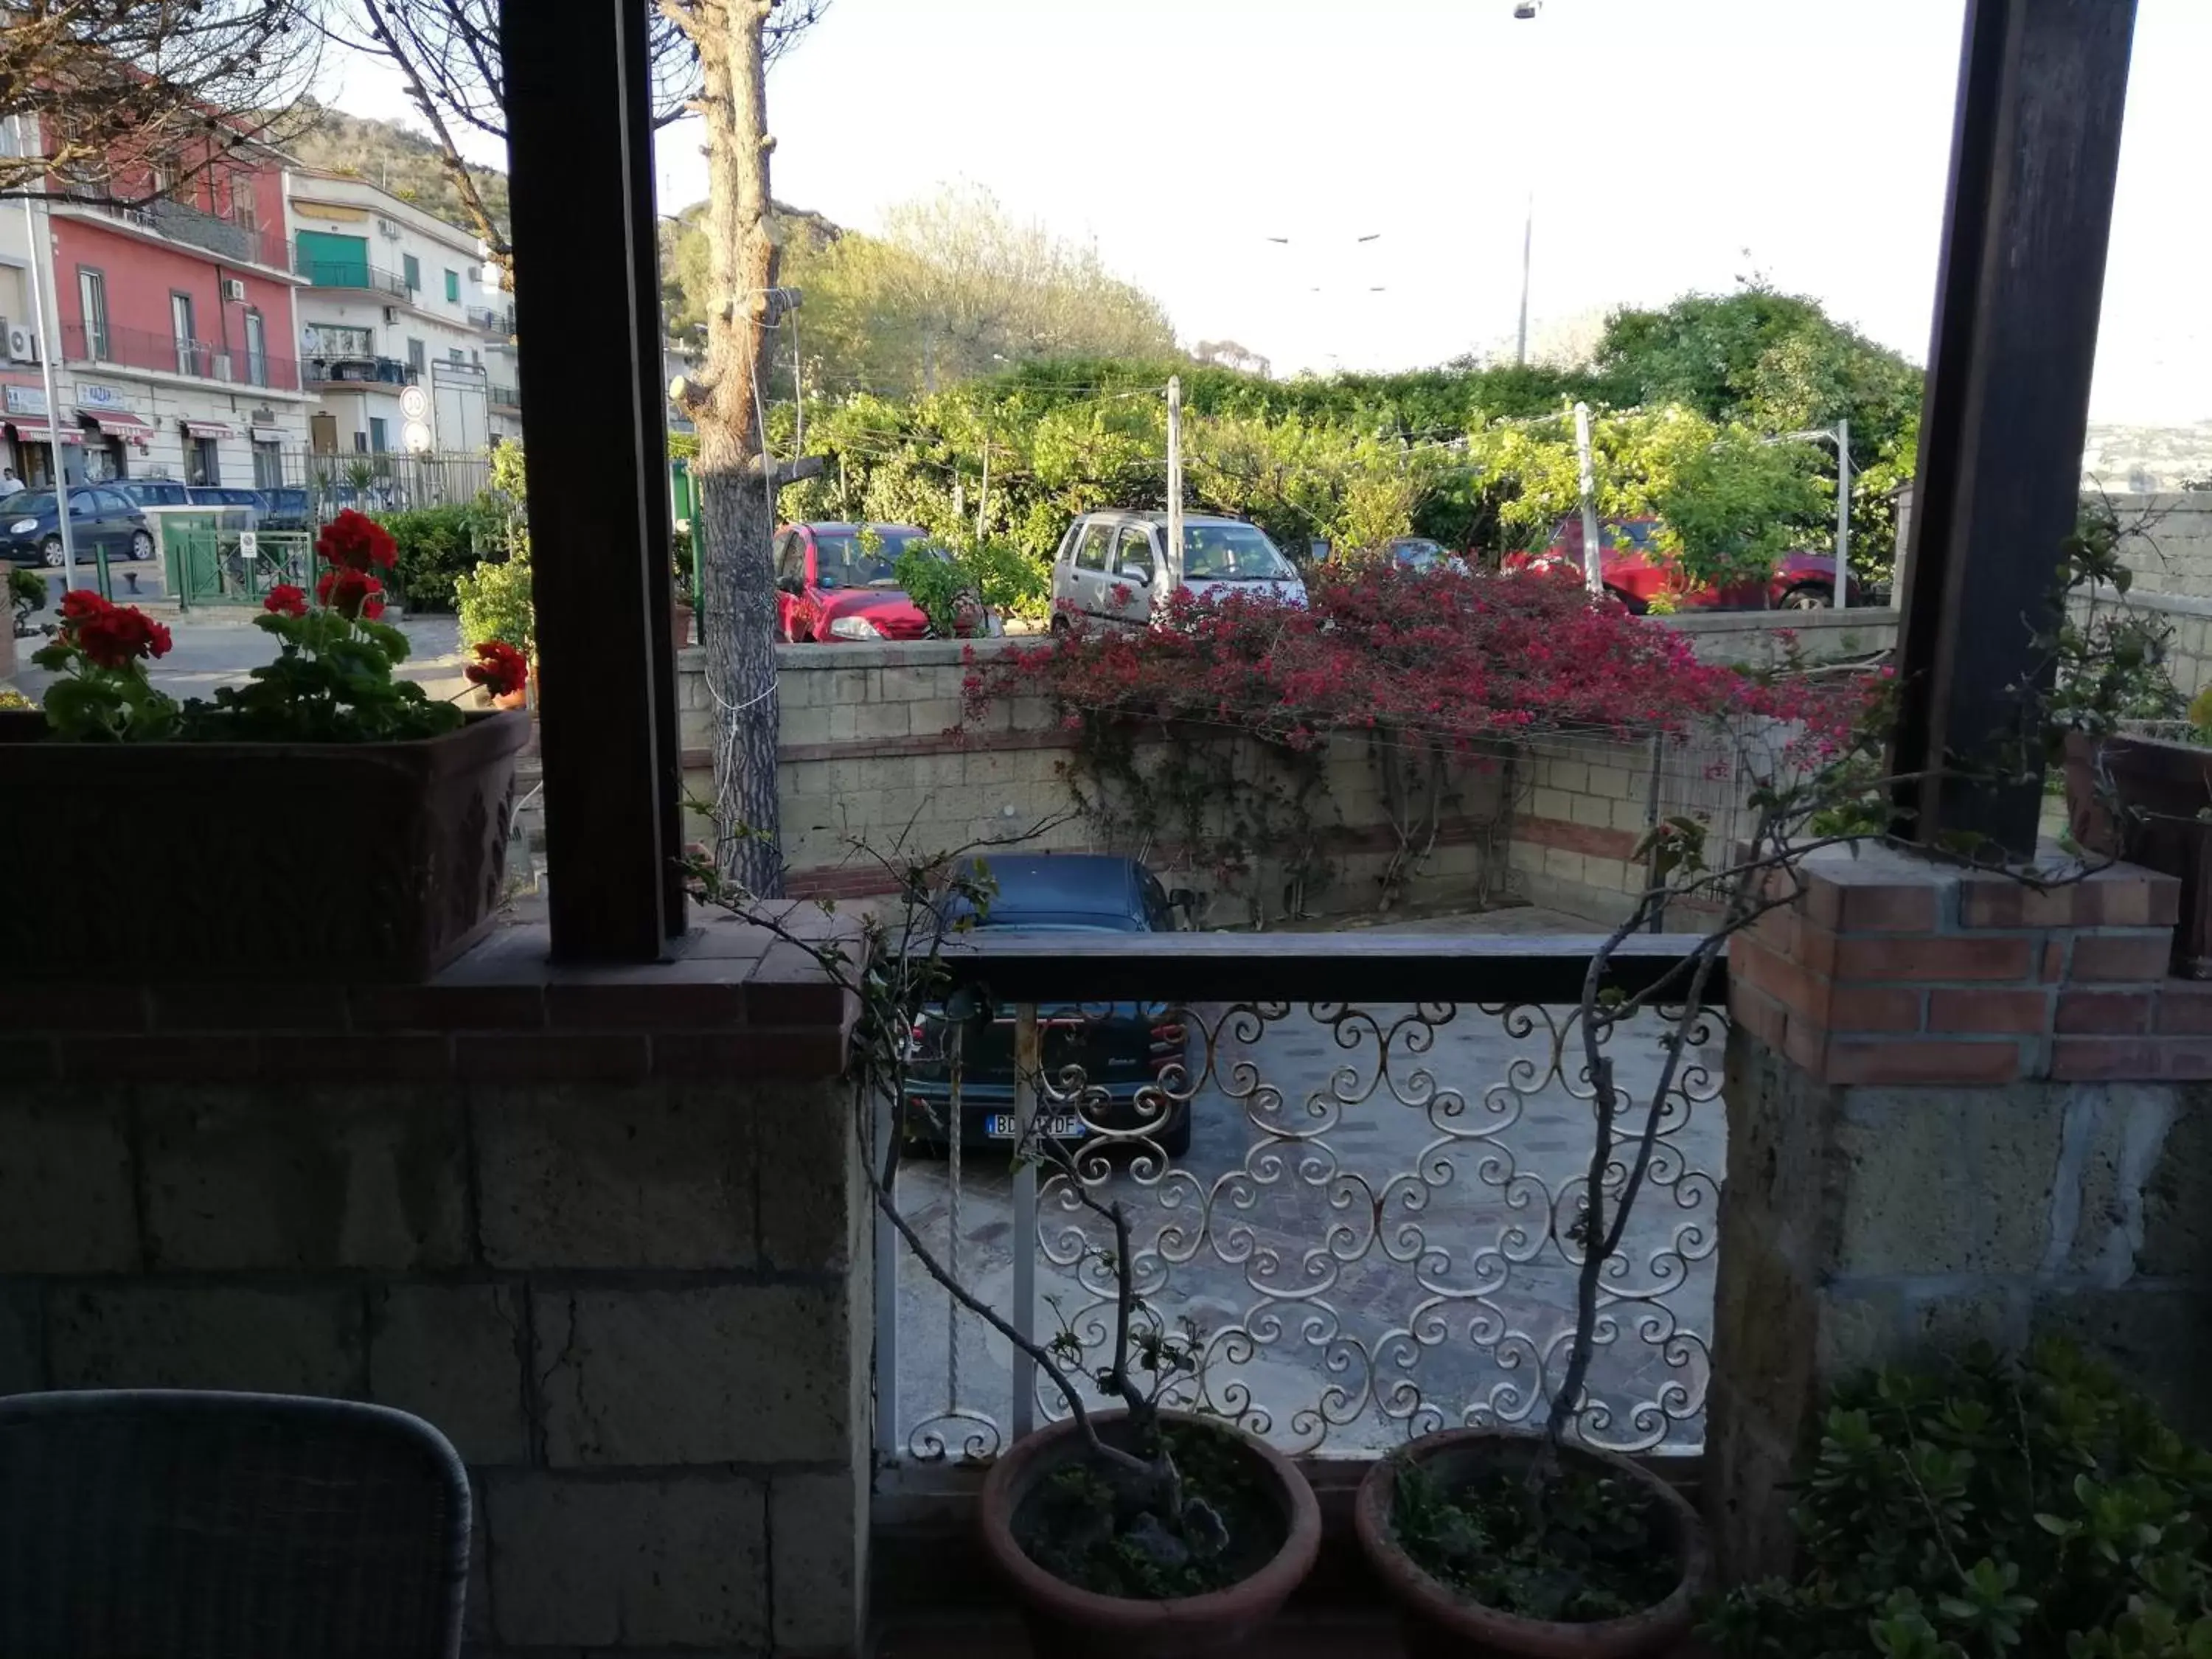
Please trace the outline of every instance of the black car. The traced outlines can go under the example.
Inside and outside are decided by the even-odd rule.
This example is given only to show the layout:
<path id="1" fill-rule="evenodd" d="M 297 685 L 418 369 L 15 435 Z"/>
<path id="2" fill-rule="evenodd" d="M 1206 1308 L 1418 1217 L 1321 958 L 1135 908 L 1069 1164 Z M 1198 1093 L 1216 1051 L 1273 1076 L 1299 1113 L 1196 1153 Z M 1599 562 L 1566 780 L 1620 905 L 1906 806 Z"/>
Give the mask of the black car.
<path id="1" fill-rule="evenodd" d="M 1045 1074 L 1056 1089 L 1066 1067 L 1081 1066 L 1085 1090 L 1078 1099 L 1037 1103 L 1046 1136 L 1066 1146 L 1104 1133 L 1143 1132 L 1138 1145 L 1153 1145 L 1171 1158 L 1188 1152 L 1191 1133 L 1188 1103 L 1170 1095 L 1190 1088 L 1188 1032 L 1180 1017 L 1162 1002 L 1039 1007 Z M 1174 930 L 1188 896 L 1170 894 L 1136 860 L 1102 854 L 994 857 L 977 861 L 990 896 L 980 908 L 963 896 L 946 901 L 944 920 L 995 933 L 1006 931 L 1147 933 Z M 1017 1015 L 1010 1005 L 979 1017 L 961 1030 L 961 1139 L 963 1147 L 1011 1144 L 1016 1138 L 1014 1047 Z M 913 1028 L 905 1119 L 909 1134 L 926 1142 L 944 1142 L 951 1091 L 946 1054 L 950 1033 L 942 1009 L 930 1009 Z"/>
<path id="2" fill-rule="evenodd" d="M 246 515 L 244 528 L 259 529 L 270 509 L 269 499 L 259 490 L 243 487 L 208 486 L 189 486 L 187 493 L 191 504 L 240 512 Z"/>
<path id="3" fill-rule="evenodd" d="M 102 555 L 112 561 L 146 559 L 153 556 L 155 543 L 141 511 L 131 501 L 106 485 L 71 487 L 68 492 L 70 544 L 78 564 L 92 564 Z M 61 568 L 64 556 L 55 493 L 50 489 L 19 491 L 0 505 L 0 562 Z"/>
<path id="4" fill-rule="evenodd" d="M 107 485 L 140 507 L 181 506 L 189 504 L 190 499 L 186 486 L 175 481 L 159 479 L 117 479 Z"/>
<path id="5" fill-rule="evenodd" d="M 314 528 L 307 489 L 302 487 L 278 487 L 261 491 L 266 499 L 267 507 L 261 519 L 259 528 L 273 531 L 306 532 Z"/>

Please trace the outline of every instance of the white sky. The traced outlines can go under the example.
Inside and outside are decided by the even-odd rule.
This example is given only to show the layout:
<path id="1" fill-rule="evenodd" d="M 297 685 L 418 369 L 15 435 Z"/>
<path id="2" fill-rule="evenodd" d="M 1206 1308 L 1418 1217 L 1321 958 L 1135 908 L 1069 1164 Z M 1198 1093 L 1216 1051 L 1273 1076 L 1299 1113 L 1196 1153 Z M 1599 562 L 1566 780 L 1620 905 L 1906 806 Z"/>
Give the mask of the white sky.
<path id="1" fill-rule="evenodd" d="M 1618 303 L 1656 304 L 1689 289 L 1725 290 L 1753 270 L 1920 360 L 1927 343 L 1964 0 L 1548 0 L 1534 21 L 1516 21 L 1508 0 L 833 0 L 826 18 L 771 77 L 776 197 L 866 230 L 889 205 L 969 179 L 1061 235 L 1095 242 L 1108 265 L 1160 296 L 1184 341 L 1231 337 L 1288 370 L 1411 367 L 1511 343 L 1524 204 L 1536 200 L 1531 334 Z M 2212 0 L 2142 0 L 2093 411 L 2099 419 L 2160 423 L 2212 419 L 2212 145 L 2199 104 L 2212 46 Z M 680 125 L 663 136 L 659 171 L 663 212 L 704 194 L 703 161 Z M 395 113 L 389 84 L 355 73 L 335 100 L 362 113 Z"/>

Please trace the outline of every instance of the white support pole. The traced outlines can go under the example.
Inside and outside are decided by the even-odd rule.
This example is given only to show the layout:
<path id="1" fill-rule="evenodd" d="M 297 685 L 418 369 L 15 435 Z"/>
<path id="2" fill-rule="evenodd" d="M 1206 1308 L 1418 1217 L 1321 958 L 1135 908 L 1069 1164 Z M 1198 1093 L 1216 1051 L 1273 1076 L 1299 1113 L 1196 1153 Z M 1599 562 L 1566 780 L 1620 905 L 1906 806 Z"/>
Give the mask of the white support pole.
<path id="1" fill-rule="evenodd" d="M 1036 1260 L 1038 1243 L 1036 1159 L 1028 1154 L 1036 1113 L 1037 1083 L 1042 1072 L 1042 1041 L 1036 1004 L 1027 1002 L 1017 1006 L 1015 1089 L 1016 1147 L 1023 1149 L 1012 1177 L 1013 1236 L 1011 1243 L 1013 1274 L 1012 1325 L 1025 1340 L 1034 1341 L 1036 1333 Z M 1012 1439 L 1026 1437 L 1036 1427 L 1036 1364 L 1018 1348 L 1013 1353 L 1010 1425 Z M 957 1139 L 958 1119 L 949 1133 Z"/>
<path id="2" fill-rule="evenodd" d="M 1165 553 L 1168 570 L 1181 572 L 1183 550 L 1182 505 L 1183 496 L 1182 440 L 1182 400 L 1179 376 L 1171 376 L 1167 386 L 1167 480 L 1166 495 L 1167 531 Z"/>
<path id="3" fill-rule="evenodd" d="M 31 264 L 33 323 L 38 339 L 56 503 L 58 530 L 63 556 L 62 589 L 65 595 L 72 586 L 76 561 L 58 397 L 53 370 L 55 346 L 46 326 L 58 300 L 50 307 L 46 287 L 52 266 L 51 235 L 33 203 L 33 195 L 27 192 L 22 199 Z M 20 114 L 15 118 L 17 155 L 27 157 L 33 153 L 27 141 L 27 118 Z M 41 175 L 35 194 L 43 198 L 45 182 Z"/>
<path id="4" fill-rule="evenodd" d="M 1840 611 L 1847 606 L 1850 531 L 1851 507 L 1852 469 L 1850 450 L 1850 430 L 1848 419 L 1839 419 L 1835 432 L 1838 459 L 1838 511 L 1835 550 L 1833 607 Z"/>
<path id="5" fill-rule="evenodd" d="M 1602 561 L 1592 444 L 1590 412 L 1587 404 L 1579 402 L 1574 407 L 1585 585 L 1594 597 L 1603 592 Z"/>

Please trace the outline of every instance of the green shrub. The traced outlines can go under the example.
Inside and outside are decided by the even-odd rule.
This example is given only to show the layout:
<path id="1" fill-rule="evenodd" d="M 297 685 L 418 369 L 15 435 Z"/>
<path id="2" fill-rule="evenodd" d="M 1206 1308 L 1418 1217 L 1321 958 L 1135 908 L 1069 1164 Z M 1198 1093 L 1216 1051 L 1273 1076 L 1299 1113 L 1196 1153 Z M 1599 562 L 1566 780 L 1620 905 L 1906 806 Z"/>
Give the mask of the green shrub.
<path id="1" fill-rule="evenodd" d="M 1836 1395 L 1795 1515 L 1806 1565 L 1801 1578 L 1736 1589 L 1719 1606 L 1705 1632 L 1722 1652 L 1745 1659 L 2206 1659 L 2212 1655 L 2212 1558 L 2208 1558 L 2208 1521 L 2212 1519 L 2212 1455 L 2187 1445 L 2104 1369 L 2053 1343 L 2015 1363 L 1980 1348 L 1944 1370 L 1882 1371 Z"/>
<path id="2" fill-rule="evenodd" d="M 534 657 L 534 614 L 532 605 L 532 565 L 526 546 L 518 546 L 513 556 L 503 560 L 483 562 L 455 580 L 453 589 L 462 641 L 465 647 L 497 638 Z"/>
<path id="3" fill-rule="evenodd" d="M 949 562 L 913 544 L 900 556 L 894 573 L 900 586 L 930 619 L 933 633 L 944 637 L 952 637 L 954 603 L 963 594 L 978 596 L 987 609 L 1003 617 L 1042 618 L 1049 613 L 1050 568 L 1010 542 L 993 539 L 960 544 L 939 542 L 952 555 Z"/>
<path id="4" fill-rule="evenodd" d="M 394 572 L 395 583 L 408 608 L 422 611 L 447 611 L 453 608 L 457 580 L 483 562 L 504 558 L 503 516 L 493 503 L 481 501 L 466 505 L 432 507 L 387 514 L 380 520 L 393 537 L 398 550 Z"/>
<path id="5" fill-rule="evenodd" d="M 24 568 L 10 568 L 8 573 L 9 619 L 14 634 L 19 638 L 37 631 L 28 619 L 31 614 L 45 608 L 48 600 L 48 589 L 43 572 Z"/>

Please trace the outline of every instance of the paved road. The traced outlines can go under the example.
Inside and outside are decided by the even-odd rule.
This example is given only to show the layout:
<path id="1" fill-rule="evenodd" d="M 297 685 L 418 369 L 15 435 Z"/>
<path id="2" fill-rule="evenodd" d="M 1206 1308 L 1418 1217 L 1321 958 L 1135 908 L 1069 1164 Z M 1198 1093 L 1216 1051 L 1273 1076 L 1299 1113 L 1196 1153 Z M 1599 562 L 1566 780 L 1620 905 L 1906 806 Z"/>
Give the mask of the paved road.
<path id="1" fill-rule="evenodd" d="M 270 635 L 251 625 L 255 611 L 246 607 L 197 609 L 185 616 L 157 605 L 150 609 L 172 629 L 173 650 L 150 665 L 149 678 L 155 685 L 174 697 L 207 697 L 218 684 L 241 683 L 252 669 L 273 659 L 278 647 Z M 440 699 L 466 690 L 458 625 L 451 616 L 408 617 L 399 624 L 410 642 L 410 657 L 399 669 L 401 677 L 422 682 L 428 695 Z M 29 665 L 30 653 L 41 641 L 27 638 L 17 641 L 20 662 L 14 684 L 26 695 L 37 700 L 52 676 Z M 116 596 L 120 602 L 129 597 L 118 581 Z M 38 619 L 53 620 L 51 608 Z"/>
<path id="2" fill-rule="evenodd" d="M 1197 1318 L 1209 1333 L 1208 1391 L 1216 1402 L 1258 1405 L 1284 1443 L 1351 1452 L 1396 1444 L 1418 1403 L 1454 1423 L 1471 1411 L 1524 1416 L 1562 1363 L 1577 1274 L 1548 1224 L 1553 1206 L 1587 1164 L 1592 1111 L 1550 1072 L 1548 1024 L 1517 1035 L 1474 1009 L 1436 1028 L 1429 1053 L 1413 1052 L 1430 1030 L 1396 1007 L 1371 1009 L 1377 1021 L 1324 1025 L 1301 1010 L 1250 1042 L 1225 1040 L 1195 1109 L 1193 1150 L 1164 1176 L 1117 1160 L 1095 1189 L 1130 1206 L 1140 1264 L 1165 1315 Z M 1667 1125 L 1668 1146 L 1631 1224 L 1620 1288 L 1667 1295 L 1617 1305 L 1614 1342 L 1593 1367 L 1593 1392 L 1614 1409 L 1607 1439 L 1693 1446 L 1701 1436 L 1702 1343 L 1666 1341 L 1671 1331 L 1709 1328 L 1714 1228 L 1724 1137 L 1717 1021 L 1697 1091 L 1716 1096 Z M 935 1426 L 957 1452 L 969 1425 L 932 1420 L 948 1401 L 946 1298 L 900 1248 L 898 1420 L 902 1435 Z M 962 1273 L 997 1307 L 1011 1306 L 1015 1234 L 1006 1162 L 970 1152 L 959 1172 L 958 1235 Z M 1009 1346 L 964 1313 L 959 1320 L 960 1404 L 1005 1424 L 1012 1390 Z M 1070 1267 L 1039 1261 L 1040 1304 L 1054 1296 L 1086 1341 L 1103 1346 L 1109 1302 Z M 910 1166 L 901 1194 L 927 1238 L 942 1244 L 953 1218 L 955 1193 L 945 1163 Z M 1622 1031 L 1613 1046 L 1619 1083 L 1647 1100 L 1662 1056 L 1655 1024 Z M 1111 1229 L 1054 1200 L 1048 1182 L 1040 1200 L 1041 1231 L 1063 1260 Z M 1668 1425 L 1647 1409 L 1672 1387 L 1692 1390 L 1671 1399 Z M 1261 1085 L 1221 1085 L 1249 1060 Z"/>

